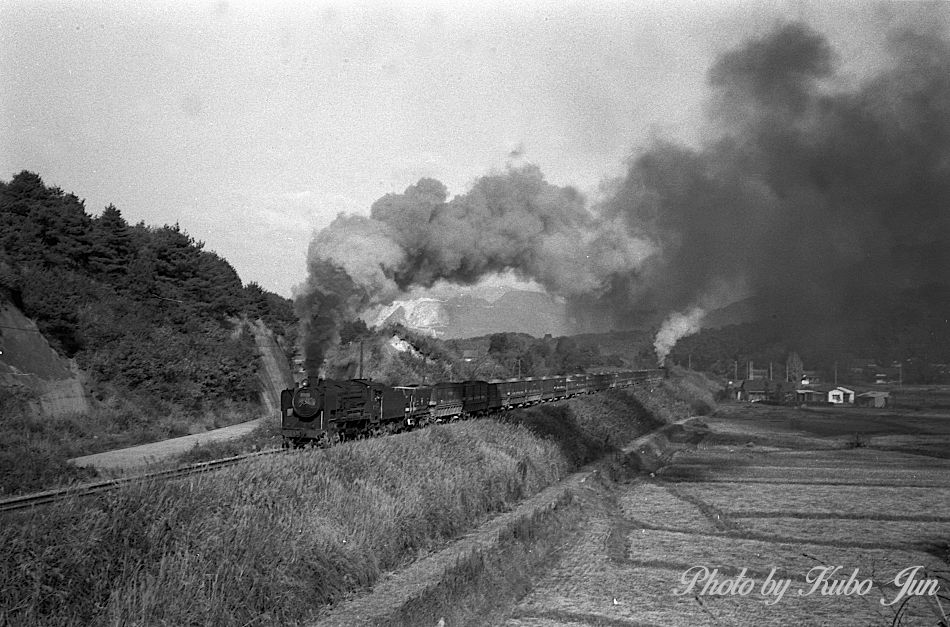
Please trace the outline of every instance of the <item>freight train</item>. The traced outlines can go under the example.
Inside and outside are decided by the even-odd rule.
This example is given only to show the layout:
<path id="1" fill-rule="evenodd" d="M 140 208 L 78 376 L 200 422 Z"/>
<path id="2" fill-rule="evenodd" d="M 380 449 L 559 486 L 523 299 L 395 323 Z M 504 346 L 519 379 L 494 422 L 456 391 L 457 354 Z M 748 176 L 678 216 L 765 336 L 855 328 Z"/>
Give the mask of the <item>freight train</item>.
<path id="1" fill-rule="evenodd" d="M 580 374 L 511 380 L 447 382 L 424 385 L 389 386 L 372 380 L 360 379 L 346 380 L 306 379 L 297 388 L 281 392 L 281 427 L 285 447 L 322 444 L 369 435 L 398 432 L 435 423 L 485 415 L 510 409 L 654 381 L 666 376 L 664 369 L 592 374 Z"/>

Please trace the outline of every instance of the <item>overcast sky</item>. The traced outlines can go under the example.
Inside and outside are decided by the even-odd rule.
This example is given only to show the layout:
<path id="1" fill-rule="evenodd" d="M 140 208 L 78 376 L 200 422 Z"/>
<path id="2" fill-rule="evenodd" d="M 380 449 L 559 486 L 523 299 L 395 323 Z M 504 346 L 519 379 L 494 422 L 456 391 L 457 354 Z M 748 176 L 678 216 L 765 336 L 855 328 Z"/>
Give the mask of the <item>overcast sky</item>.
<path id="1" fill-rule="evenodd" d="M 537 164 L 553 184 L 575 186 L 593 198 L 602 180 L 620 173 L 625 158 L 658 136 L 693 144 L 701 143 L 705 73 L 715 56 L 785 19 L 803 19 L 828 36 L 855 78 L 875 65 L 889 25 L 946 19 L 949 5 L 844 3 L 528 2 L 464 3 L 150 2 L 0 1 L 0 179 L 6 181 L 25 168 L 85 200 L 89 214 L 115 203 L 128 221 L 158 225 L 175 223 L 229 261 L 244 279 L 287 296 L 305 277 L 305 255 L 313 230 L 326 226 L 338 212 L 367 213 L 372 202 L 387 192 L 401 192 L 424 175 L 441 180 L 453 194 L 463 193 L 475 178 L 514 160 Z"/>

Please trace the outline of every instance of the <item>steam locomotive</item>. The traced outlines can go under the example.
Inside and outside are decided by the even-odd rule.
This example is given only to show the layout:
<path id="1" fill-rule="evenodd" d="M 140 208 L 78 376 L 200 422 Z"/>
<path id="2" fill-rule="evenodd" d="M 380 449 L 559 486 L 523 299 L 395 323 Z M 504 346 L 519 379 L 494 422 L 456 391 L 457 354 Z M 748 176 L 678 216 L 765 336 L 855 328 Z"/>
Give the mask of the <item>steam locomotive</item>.
<path id="1" fill-rule="evenodd" d="M 389 386 L 367 379 L 337 380 L 308 378 L 296 388 L 281 392 L 282 435 L 285 447 L 327 443 L 361 436 L 397 432 L 434 423 L 484 415 L 515 408 L 654 381 L 664 377 L 666 371 L 658 369 L 595 374 L 579 374 L 538 378 L 486 381 L 441 382 L 430 385 Z"/>

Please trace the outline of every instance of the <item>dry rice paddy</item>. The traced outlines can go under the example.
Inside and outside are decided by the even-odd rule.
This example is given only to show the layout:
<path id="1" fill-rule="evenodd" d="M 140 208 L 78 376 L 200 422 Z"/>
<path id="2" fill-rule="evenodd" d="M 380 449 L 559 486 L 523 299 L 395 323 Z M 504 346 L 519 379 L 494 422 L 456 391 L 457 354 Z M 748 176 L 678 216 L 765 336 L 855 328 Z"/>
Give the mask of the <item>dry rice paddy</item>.
<path id="1" fill-rule="evenodd" d="M 881 605 L 899 594 L 893 578 L 905 568 L 921 566 L 915 577 L 935 580 L 940 594 L 950 600 L 950 414 L 918 414 L 856 409 L 823 411 L 732 404 L 703 420 L 710 430 L 697 446 L 679 451 L 661 471 L 615 487 L 600 510 L 591 511 L 579 538 L 564 548 L 561 560 L 508 615 L 506 626 L 613 625 L 892 625 L 898 605 Z M 753 581 L 746 594 L 703 594 L 703 579 L 687 591 L 688 569 L 717 569 L 718 581 L 742 576 Z M 903 625 L 939 625 L 930 594 L 909 603 Z M 853 578 L 851 594 L 823 594 L 807 579 L 826 571 L 832 581 Z M 761 592 L 768 577 L 789 580 L 787 592 L 778 600 Z M 852 587 L 868 579 L 860 594 Z M 950 615 L 950 603 L 944 599 L 943 610 Z"/>

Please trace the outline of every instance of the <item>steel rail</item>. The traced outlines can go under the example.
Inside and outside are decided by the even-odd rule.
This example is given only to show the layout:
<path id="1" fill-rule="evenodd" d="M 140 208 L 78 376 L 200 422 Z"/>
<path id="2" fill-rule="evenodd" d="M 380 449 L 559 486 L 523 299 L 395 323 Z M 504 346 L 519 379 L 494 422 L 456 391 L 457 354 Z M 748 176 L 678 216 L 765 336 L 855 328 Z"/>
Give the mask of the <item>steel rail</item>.
<path id="1" fill-rule="evenodd" d="M 277 448 L 197 463 L 185 466 L 146 473 L 138 475 L 69 486 L 9 498 L 0 500 L 0 512 L 14 511 L 52 503 L 66 498 L 89 496 L 117 489 L 124 486 L 149 480 L 162 478 L 171 479 L 209 471 L 229 466 L 250 458 L 284 452 L 284 449 Z"/>

